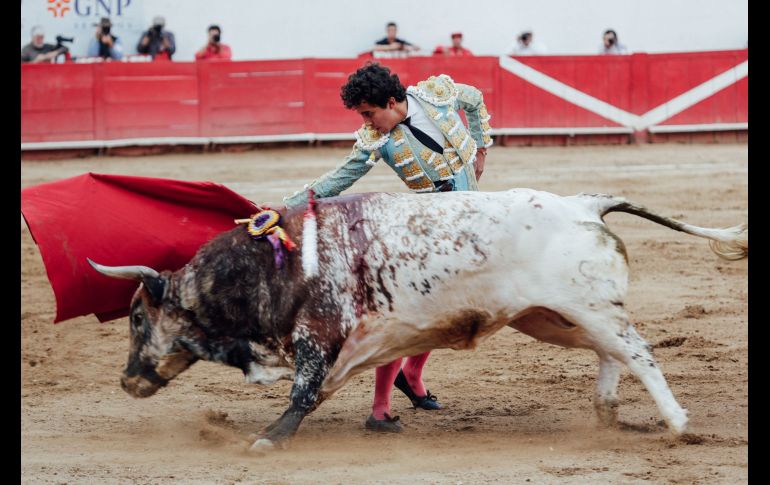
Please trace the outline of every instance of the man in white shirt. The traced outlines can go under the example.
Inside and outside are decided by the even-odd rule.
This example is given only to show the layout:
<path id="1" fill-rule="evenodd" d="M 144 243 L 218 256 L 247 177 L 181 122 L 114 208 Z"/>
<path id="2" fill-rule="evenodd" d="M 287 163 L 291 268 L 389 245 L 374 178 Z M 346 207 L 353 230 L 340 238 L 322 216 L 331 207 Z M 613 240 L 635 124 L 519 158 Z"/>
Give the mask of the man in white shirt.
<path id="1" fill-rule="evenodd" d="M 516 56 L 537 55 L 543 55 L 547 53 L 547 50 L 545 46 L 539 43 L 534 42 L 533 38 L 533 34 L 531 30 L 524 31 L 518 36 L 516 45 L 514 46 L 510 55 Z"/>
<path id="2" fill-rule="evenodd" d="M 621 55 L 629 53 L 627 47 L 619 43 L 617 35 L 615 31 L 611 29 L 609 29 L 604 32 L 603 39 L 603 45 L 600 47 L 599 54 L 612 55 Z"/>

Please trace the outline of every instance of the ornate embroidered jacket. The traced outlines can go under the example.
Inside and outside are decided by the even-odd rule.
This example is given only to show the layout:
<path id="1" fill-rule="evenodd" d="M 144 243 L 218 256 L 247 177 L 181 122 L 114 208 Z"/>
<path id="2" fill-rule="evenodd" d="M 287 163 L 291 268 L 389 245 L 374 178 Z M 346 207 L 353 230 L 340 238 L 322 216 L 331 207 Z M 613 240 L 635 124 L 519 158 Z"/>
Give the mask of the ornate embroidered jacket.
<path id="1" fill-rule="evenodd" d="M 489 115 L 483 101 L 482 93 L 474 87 L 454 82 L 449 76 L 442 74 L 420 82 L 415 86 L 409 86 L 406 92 L 417 98 L 427 115 L 444 136 L 444 155 L 431 150 L 418 141 L 404 125 L 399 124 L 389 133 L 384 135 L 363 125 L 355 134 L 357 140 L 351 152 L 339 166 L 323 175 L 304 189 L 284 199 L 285 205 L 290 208 L 307 203 L 307 189 L 313 189 L 317 198 L 334 196 L 348 188 L 371 168 L 381 158 L 390 166 L 413 192 L 436 192 L 436 183 L 454 178 L 456 190 L 477 190 L 473 165 L 478 147 L 488 147 L 492 145 L 490 134 Z M 462 122 L 457 110 L 464 110 L 469 126 L 469 130 Z"/>

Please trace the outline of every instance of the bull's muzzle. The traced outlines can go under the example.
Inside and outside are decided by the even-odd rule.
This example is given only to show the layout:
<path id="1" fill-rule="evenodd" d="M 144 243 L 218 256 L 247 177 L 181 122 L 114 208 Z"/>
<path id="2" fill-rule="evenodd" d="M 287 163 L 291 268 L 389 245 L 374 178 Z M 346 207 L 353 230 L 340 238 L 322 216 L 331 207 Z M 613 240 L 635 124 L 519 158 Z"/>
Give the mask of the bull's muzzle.
<path id="1" fill-rule="evenodd" d="M 130 395 L 137 398 L 143 398 L 151 396 L 157 392 L 160 388 L 165 386 L 169 382 L 155 374 L 156 379 L 150 378 L 140 375 L 129 377 L 124 374 L 121 378 L 121 388 Z"/>
<path id="2" fill-rule="evenodd" d="M 169 354 L 160 359 L 156 368 L 147 365 L 138 369 L 130 365 L 124 371 L 121 381 L 121 386 L 123 390 L 134 397 L 141 398 L 150 396 L 154 394 L 162 387 L 166 386 L 168 382 L 195 363 L 199 359 L 195 355 L 188 351 L 183 350 Z"/>

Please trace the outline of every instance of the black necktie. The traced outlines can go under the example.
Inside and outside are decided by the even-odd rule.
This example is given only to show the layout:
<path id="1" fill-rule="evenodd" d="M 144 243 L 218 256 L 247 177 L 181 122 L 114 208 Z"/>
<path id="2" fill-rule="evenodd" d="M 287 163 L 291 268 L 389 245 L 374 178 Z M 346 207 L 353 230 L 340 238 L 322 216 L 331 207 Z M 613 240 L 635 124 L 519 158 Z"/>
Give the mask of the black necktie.
<path id="1" fill-rule="evenodd" d="M 402 123 L 408 127 L 411 131 L 414 136 L 424 145 L 434 151 L 443 154 L 443 147 L 438 143 L 434 139 L 424 132 L 416 127 L 412 126 L 411 121 L 411 117 L 407 117 Z"/>

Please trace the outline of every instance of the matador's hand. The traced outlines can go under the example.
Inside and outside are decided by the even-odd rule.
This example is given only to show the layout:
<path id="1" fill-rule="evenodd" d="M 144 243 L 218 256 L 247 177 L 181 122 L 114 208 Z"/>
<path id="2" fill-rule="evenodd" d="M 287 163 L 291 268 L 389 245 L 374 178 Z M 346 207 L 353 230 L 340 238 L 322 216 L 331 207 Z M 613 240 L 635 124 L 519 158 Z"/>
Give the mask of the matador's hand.
<path id="1" fill-rule="evenodd" d="M 476 158 L 474 164 L 475 175 L 477 180 L 479 180 L 484 170 L 485 160 L 487 152 L 487 148 L 479 148 L 476 154 Z"/>

